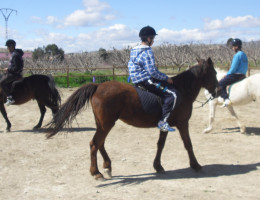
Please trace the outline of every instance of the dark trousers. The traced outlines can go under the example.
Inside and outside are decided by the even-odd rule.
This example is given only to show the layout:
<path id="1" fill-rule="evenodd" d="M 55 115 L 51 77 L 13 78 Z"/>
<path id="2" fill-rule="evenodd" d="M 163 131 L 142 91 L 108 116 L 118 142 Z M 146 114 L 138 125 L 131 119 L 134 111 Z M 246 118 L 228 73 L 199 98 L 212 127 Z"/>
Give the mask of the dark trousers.
<path id="1" fill-rule="evenodd" d="M 230 75 L 226 75 L 224 78 L 219 81 L 219 85 L 221 90 L 220 93 L 220 95 L 223 99 L 227 99 L 228 97 L 227 91 L 226 88 L 227 86 L 239 81 L 245 78 L 245 75 L 243 74 L 228 74 Z"/>
<path id="2" fill-rule="evenodd" d="M 0 85 L 6 95 L 7 96 L 11 96 L 12 90 L 13 89 L 12 84 L 13 82 L 21 78 L 22 76 L 18 74 L 19 75 L 8 73 L 6 74 L 2 77 L 0 81 Z"/>
<path id="3" fill-rule="evenodd" d="M 166 81 L 162 81 L 154 79 L 149 79 L 151 80 L 148 80 L 135 84 L 136 86 L 140 86 L 155 94 L 161 98 L 163 102 L 162 109 L 162 115 L 161 119 L 162 121 L 167 122 L 167 120 L 171 112 L 174 108 L 176 106 L 177 98 L 177 92 L 172 85 L 168 84 Z"/>

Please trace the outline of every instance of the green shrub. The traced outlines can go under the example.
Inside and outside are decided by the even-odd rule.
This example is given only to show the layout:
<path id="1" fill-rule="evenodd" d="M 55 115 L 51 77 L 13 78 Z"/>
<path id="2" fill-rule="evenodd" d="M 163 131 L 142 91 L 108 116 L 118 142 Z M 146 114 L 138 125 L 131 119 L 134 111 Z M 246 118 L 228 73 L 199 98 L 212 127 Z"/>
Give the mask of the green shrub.
<path id="1" fill-rule="evenodd" d="M 113 76 L 103 76 L 99 73 L 91 73 L 93 74 L 87 73 L 70 73 L 69 76 L 69 87 L 79 87 L 85 84 L 94 82 L 93 81 L 93 77 L 95 77 L 95 83 L 102 83 L 104 82 L 113 80 Z M 56 74 L 54 77 L 55 82 L 58 87 L 67 87 L 67 79 L 66 74 Z M 115 76 L 115 78 L 114 80 L 121 82 L 128 83 L 128 76 Z"/>

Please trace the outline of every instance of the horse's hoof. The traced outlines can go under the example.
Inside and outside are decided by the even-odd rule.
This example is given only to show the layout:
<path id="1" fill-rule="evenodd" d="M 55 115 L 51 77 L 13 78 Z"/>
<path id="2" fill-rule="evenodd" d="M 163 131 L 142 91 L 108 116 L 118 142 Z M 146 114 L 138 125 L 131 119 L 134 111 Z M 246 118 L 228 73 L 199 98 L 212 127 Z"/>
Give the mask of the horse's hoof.
<path id="1" fill-rule="evenodd" d="M 108 179 L 112 179 L 112 174 L 110 169 L 106 168 L 104 170 L 104 174 Z"/>
<path id="2" fill-rule="evenodd" d="M 247 127 L 243 126 L 240 128 L 240 133 L 245 134 L 246 134 L 246 128 Z"/>
<path id="3" fill-rule="evenodd" d="M 8 128 L 4 131 L 6 132 L 10 132 L 10 129 Z"/>
<path id="4" fill-rule="evenodd" d="M 154 167 L 157 173 L 161 174 L 165 174 L 165 172 L 164 168 L 160 165 L 161 166 Z"/>
<path id="5" fill-rule="evenodd" d="M 158 174 L 165 174 L 166 173 L 164 169 L 162 170 L 157 171 Z"/>
<path id="6" fill-rule="evenodd" d="M 194 165 L 191 165 L 191 168 L 198 172 L 199 171 L 202 169 L 202 166 L 198 164 Z"/>
<path id="7" fill-rule="evenodd" d="M 95 180 L 100 181 L 105 181 L 105 179 L 102 174 L 96 174 L 98 175 L 94 175 Z"/>
<path id="8" fill-rule="evenodd" d="M 208 133 L 213 129 L 211 128 L 208 128 L 204 129 L 203 133 Z"/>

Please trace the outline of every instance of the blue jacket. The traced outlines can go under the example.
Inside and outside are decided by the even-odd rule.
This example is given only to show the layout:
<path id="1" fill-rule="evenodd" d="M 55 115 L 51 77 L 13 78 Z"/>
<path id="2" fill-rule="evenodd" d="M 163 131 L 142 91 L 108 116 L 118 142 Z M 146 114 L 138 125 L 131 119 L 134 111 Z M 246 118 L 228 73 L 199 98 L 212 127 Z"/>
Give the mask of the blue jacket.
<path id="1" fill-rule="evenodd" d="M 158 70 L 155 64 L 155 61 L 153 52 L 151 47 L 149 46 L 144 45 L 140 45 L 135 47 L 131 50 L 130 57 L 130 59 L 128 63 L 128 66 L 130 77 L 133 83 L 137 83 L 153 78 L 158 80 L 162 80 L 167 81 L 168 77 L 168 76 Z"/>
<path id="2" fill-rule="evenodd" d="M 232 63 L 230 68 L 228 72 L 226 73 L 229 74 L 246 74 L 246 73 L 248 69 L 248 59 L 246 54 L 242 51 L 238 51 L 234 56 L 232 60 Z"/>

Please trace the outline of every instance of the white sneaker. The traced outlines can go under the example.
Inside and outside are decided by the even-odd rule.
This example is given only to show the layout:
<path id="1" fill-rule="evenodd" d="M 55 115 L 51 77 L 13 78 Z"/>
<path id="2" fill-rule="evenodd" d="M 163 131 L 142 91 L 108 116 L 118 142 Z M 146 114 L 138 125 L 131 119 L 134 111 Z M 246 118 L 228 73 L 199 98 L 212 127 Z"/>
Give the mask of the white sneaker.
<path id="1" fill-rule="evenodd" d="M 158 126 L 158 127 L 161 131 L 166 132 L 170 131 L 171 132 L 175 131 L 175 129 L 170 127 L 168 123 L 163 121 L 159 121 Z"/>
<path id="2" fill-rule="evenodd" d="M 229 99 L 225 99 L 225 100 L 222 106 L 220 107 L 226 107 L 230 105 L 231 105 L 231 101 Z"/>

